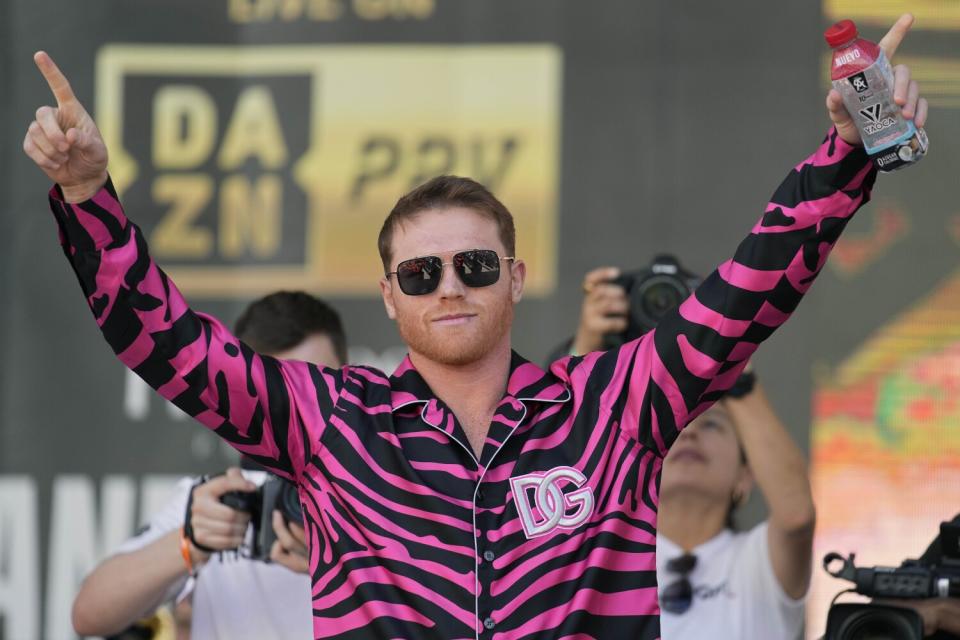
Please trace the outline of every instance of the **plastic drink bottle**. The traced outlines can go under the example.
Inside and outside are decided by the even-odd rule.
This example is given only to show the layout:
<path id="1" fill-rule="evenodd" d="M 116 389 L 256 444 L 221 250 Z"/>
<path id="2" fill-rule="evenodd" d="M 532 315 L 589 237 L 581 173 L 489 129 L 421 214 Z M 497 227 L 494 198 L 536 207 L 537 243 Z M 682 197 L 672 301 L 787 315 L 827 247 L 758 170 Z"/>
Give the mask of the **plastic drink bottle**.
<path id="1" fill-rule="evenodd" d="M 916 127 L 913 121 L 903 118 L 900 107 L 894 101 L 894 72 L 882 49 L 876 44 L 860 38 L 855 24 L 849 20 L 843 20 L 828 28 L 824 34 L 827 42 L 833 49 L 831 68 L 832 86 L 841 94 L 844 103 L 860 131 L 865 150 L 880 170 L 891 171 L 917 162 L 927 152 L 928 140 L 925 130 Z"/>

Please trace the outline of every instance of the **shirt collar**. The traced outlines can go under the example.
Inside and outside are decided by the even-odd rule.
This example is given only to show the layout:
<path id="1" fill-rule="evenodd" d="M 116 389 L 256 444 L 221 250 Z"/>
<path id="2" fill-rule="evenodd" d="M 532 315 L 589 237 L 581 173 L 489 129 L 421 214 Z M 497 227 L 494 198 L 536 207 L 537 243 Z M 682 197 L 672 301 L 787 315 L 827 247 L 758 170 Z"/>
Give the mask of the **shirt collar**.
<path id="1" fill-rule="evenodd" d="M 729 529 L 725 528 L 715 536 L 695 547 L 690 553 L 700 558 L 709 558 L 721 552 L 735 537 L 735 533 Z M 671 560 L 684 554 L 684 550 L 677 544 L 658 531 L 656 540 L 657 550 L 657 560 L 658 570 L 665 571 L 667 563 Z"/>

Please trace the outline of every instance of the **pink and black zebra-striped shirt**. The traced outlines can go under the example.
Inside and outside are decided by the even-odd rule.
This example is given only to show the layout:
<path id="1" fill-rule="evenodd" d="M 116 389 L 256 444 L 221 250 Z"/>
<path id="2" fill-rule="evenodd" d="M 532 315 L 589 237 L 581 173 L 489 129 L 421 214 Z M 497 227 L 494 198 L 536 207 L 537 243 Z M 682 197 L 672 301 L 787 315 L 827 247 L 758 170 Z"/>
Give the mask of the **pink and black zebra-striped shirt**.
<path id="1" fill-rule="evenodd" d="M 681 428 L 729 388 L 758 344 L 787 319 L 822 267 L 830 249 L 855 210 L 867 201 L 875 174 L 862 150 L 845 144 L 833 130 L 816 153 L 790 173 L 732 260 L 723 264 L 653 332 L 616 350 L 556 361 L 547 373 L 514 353 L 506 392 L 496 411 L 482 452 L 477 459 L 456 419 L 407 360 L 390 376 L 369 367 L 348 366 L 338 370 L 260 356 L 236 339 L 217 319 L 192 311 L 171 281 L 149 257 L 143 234 L 126 218 L 110 183 L 89 201 L 66 205 L 55 187 L 49 196 L 64 248 L 105 338 L 123 362 L 167 398 L 244 453 L 298 484 L 309 542 L 315 638 L 655 638 L 659 636 L 655 551 L 658 480 L 662 459 Z"/>

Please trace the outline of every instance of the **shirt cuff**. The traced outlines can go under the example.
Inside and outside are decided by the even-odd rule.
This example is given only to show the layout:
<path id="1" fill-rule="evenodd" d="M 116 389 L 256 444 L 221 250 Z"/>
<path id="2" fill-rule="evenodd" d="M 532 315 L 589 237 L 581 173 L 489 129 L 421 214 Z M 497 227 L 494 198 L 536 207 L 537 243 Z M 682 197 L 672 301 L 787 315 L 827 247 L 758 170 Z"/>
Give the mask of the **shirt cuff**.
<path id="1" fill-rule="evenodd" d="M 49 204 L 58 226 L 62 245 L 81 251 L 97 251 L 108 247 L 122 240 L 126 235 L 129 222 L 124 213 L 111 178 L 91 199 L 77 203 L 66 203 L 60 185 L 54 185 L 50 190 L 48 196 Z"/>
<path id="2" fill-rule="evenodd" d="M 833 169 L 826 171 L 823 176 L 833 188 L 840 190 L 853 190 L 864 186 L 869 190 L 872 186 L 877 174 L 877 169 L 862 145 L 853 145 L 842 139 L 835 126 L 828 131 L 827 135 L 818 151 L 805 163 L 818 167 L 825 167 L 829 166 Z"/>

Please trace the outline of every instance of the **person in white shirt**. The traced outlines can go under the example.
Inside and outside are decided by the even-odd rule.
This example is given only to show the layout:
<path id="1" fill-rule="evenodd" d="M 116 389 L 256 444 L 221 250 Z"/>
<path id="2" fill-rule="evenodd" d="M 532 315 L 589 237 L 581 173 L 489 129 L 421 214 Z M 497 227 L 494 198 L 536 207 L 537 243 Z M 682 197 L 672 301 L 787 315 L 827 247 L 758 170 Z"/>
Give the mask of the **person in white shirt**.
<path id="1" fill-rule="evenodd" d="M 801 634 L 804 615 L 804 598 L 810 583 L 815 514 L 805 460 L 772 409 L 760 385 L 743 383 L 741 396 L 727 396 L 692 422 L 663 461 L 657 544 L 662 639 L 666 640 L 709 637 L 739 639 L 794 640 Z M 767 500 L 769 519 L 744 533 L 732 528 L 732 512 L 745 500 L 755 482 Z"/>
<path id="2" fill-rule="evenodd" d="M 749 367 L 730 391 L 683 430 L 663 462 L 659 492 L 657 539 L 657 577 L 661 609 L 661 636 L 663 640 L 710 639 L 735 640 L 795 640 L 802 632 L 805 598 L 811 578 L 815 514 L 806 461 L 777 416 Z M 629 302 L 623 288 L 610 282 L 619 276 L 617 268 L 600 268 L 585 277 L 581 321 L 570 350 L 578 355 L 602 348 L 606 335 L 626 331 Z M 747 499 L 755 483 L 764 495 L 769 514 L 767 520 L 746 532 L 735 531 L 732 514 Z"/>
<path id="3" fill-rule="evenodd" d="M 195 640 L 244 640 L 312 638 L 311 586 L 303 527 L 286 521 L 277 510 L 273 515 L 273 526 L 277 539 L 270 551 L 271 564 L 232 554 L 213 554 L 200 547 L 216 551 L 234 549 L 249 541 L 249 514 L 225 506 L 219 498 L 229 491 L 251 491 L 266 480 L 266 472 L 233 468 L 205 482 L 189 477 L 180 481 L 172 499 L 153 517 L 142 532 L 126 542 L 88 575 L 74 601 L 72 618 L 75 631 L 82 636 L 106 636 L 119 633 L 164 604 L 192 598 L 191 637 Z M 281 359 L 301 360 L 338 368 L 346 362 L 346 339 L 339 316 L 329 305 L 303 292 L 277 292 L 252 303 L 236 323 L 236 334 L 255 351 Z M 194 537 L 184 532 L 186 510 L 191 490 L 190 521 Z"/>

